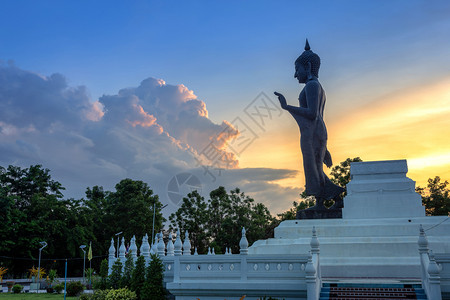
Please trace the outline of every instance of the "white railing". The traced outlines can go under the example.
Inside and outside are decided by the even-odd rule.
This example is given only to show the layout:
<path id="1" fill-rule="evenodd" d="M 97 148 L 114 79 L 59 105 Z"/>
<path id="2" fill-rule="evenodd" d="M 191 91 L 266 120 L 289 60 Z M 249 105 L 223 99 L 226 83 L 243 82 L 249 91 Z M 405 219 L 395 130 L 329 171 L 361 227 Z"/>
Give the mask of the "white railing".
<path id="1" fill-rule="evenodd" d="M 442 300 L 441 288 L 440 281 L 440 268 L 436 262 L 433 252 L 429 250 L 428 245 L 428 241 L 424 230 L 421 224 L 420 226 L 420 233 L 418 242 L 419 248 L 419 252 L 421 264 L 421 275 L 422 285 L 429 300 Z"/>
<path id="2" fill-rule="evenodd" d="M 246 295 L 246 299 L 255 299 L 266 296 L 289 299 L 305 297 L 309 300 L 318 300 L 322 286 L 319 255 L 319 242 L 314 227 L 311 242 L 311 253 L 303 255 L 256 254 L 248 256 L 248 243 L 245 230 L 243 228 L 240 244 L 240 254 L 233 254 L 227 250 L 225 255 L 214 255 L 212 251 L 205 255 L 191 255 L 191 245 L 187 231 L 185 235 L 185 240 L 182 244 L 179 231 L 174 243 L 171 233 L 167 246 L 163 241 L 162 234 L 158 234 L 152 246 L 149 245 L 147 235 L 143 239 L 140 254 L 146 258 L 147 265 L 150 260 L 150 253 L 157 253 L 162 258 L 165 268 L 165 281 L 167 289 L 178 299 L 184 299 L 184 297 L 197 297 L 203 300 L 227 297 L 239 297 Z M 110 250 L 109 263 L 110 269 L 116 260 L 114 243 L 112 239 Z M 119 257 L 120 261 L 125 261 L 125 242 L 122 237 L 122 243 L 119 249 Z M 137 253 L 134 236 L 130 243 L 130 248 L 133 258 L 137 257 L 132 253 Z"/>

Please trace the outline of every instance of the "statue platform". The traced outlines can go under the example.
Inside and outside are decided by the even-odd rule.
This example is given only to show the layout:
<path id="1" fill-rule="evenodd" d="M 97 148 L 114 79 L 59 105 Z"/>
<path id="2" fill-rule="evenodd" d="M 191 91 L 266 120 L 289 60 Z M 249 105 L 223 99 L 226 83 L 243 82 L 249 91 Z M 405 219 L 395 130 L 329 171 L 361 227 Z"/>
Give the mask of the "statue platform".
<path id="1" fill-rule="evenodd" d="M 351 181 L 347 187 L 348 194 L 344 199 L 344 207 L 342 211 L 342 219 L 317 219 L 284 221 L 275 230 L 274 238 L 255 242 L 249 249 L 249 254 L 303 254 L 310 250 L 309 244 L 312 227 L 316 228 L 320 244 L 320 256 L 323 278 L 387 278 L 420 279 L 420 261 L 417 242 L 421 223 L 426 232 L 431 250 L 440 253 L 450 253 L 450 223 L 447 216 L 430 217 L 425 215 L 424 208 L 421 204 L 421 197 L 415 191 L 415 182 L 406 177 L 407 169 L 406 160 L 393 161 L 367 162 L 351 163 Z"/>

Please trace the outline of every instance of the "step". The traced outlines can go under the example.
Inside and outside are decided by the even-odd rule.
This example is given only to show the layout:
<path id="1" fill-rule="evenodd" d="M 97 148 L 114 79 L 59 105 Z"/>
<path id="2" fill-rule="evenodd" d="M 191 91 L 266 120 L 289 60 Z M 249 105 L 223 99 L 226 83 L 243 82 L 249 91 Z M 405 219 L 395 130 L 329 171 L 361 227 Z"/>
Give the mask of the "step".
<path id="1" fill-rule="evenodd" d="M 355 299 L 365 299 L 369 300 L 382 299 L 420 299 L 427 300 L 426 296 L 420 284 L 388 284 L 356 283 L 324 283 L 320 295 L 321 300 L 343 299 L 348 300 Z"/>

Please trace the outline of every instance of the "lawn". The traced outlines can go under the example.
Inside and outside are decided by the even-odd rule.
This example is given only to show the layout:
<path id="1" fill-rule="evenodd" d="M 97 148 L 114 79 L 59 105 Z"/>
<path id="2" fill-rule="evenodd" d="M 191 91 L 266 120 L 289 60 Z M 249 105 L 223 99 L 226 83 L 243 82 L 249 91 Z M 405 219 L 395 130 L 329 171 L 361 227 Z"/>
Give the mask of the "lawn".
<path id="1" fill-rule="evenodd" d="M 12 299 L 15 300 L 63 300 L 64 298 L 64 294 L 49 294 L 45 293 L 41 294 L 27 293 L 16 294 L 10 293 L 0 293 L 0 300 Z M 78 298 L 76 297 L 66 297 L 67 300 L 75 300 Z"/>

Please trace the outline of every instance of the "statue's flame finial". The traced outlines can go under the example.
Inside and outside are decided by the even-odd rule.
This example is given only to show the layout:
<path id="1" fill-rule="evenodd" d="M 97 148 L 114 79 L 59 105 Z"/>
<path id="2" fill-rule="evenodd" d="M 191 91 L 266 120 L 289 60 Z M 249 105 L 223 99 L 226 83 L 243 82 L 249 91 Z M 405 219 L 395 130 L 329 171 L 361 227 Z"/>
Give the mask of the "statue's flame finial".
<path id="1" fill-rule="evenodd" d="M 307 51 L 311 50 L 308 40 L 307 38 L 306 41 L 304 50 Z"/>

